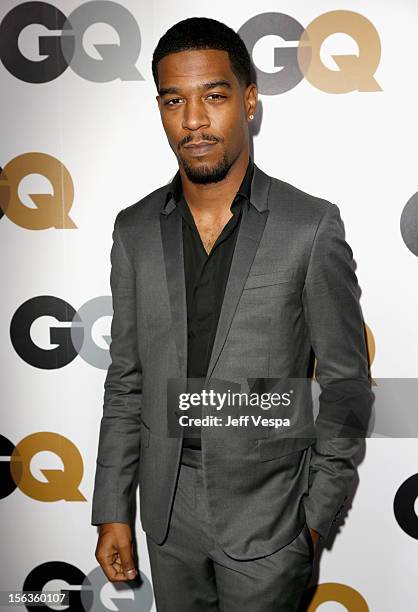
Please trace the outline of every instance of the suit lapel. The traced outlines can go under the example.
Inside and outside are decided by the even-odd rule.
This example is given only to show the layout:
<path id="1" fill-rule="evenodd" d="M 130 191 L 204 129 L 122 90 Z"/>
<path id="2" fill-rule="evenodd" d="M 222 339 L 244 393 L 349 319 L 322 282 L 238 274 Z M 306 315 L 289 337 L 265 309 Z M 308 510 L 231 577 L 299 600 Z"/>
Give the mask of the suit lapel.
<path id="1" fill-rule="evenodd" d="M 254 173 L 251 188 L 251 204 L 248 208 L 244 207 L 221 310 L 206 378 L 206 383 L 211 375 L 219 357 L 224 344 L 245 283 L 259 244 L 268 216 L 268 195 L 271 179 L 254 164 Z M 179 362 L 180 376 L 187 377 L 187 310 L 183 252 L 182 227 L 182 216 L 175 214 L 170 214 L 176 205 L 172 197 L 165 206 L 160 217 L 160 223 L 167 282 L 174 333 Z"/>
<path id="2" fill-rule="evenodd" d="M 170 304 L 172 323 L 172 327 L 175 338 L 179 363 L 180 377 L 187 377 L 187 309 L 185 283 L 183 251 L 182 228 L 182 219 L 181 215 L 175 214 L 168 214 L 174 206 L 174 200 L 172 197 L 166 207 L 165 211 L 160 216 L 160 223 L 167 282 Z"/>
<path id="3" fill-rule="evenodd" d="M 254 171 L 251 189 L 251 204 L 248 208 L 244 205 L 243 213 L 233 256 L 218 323 L 205 383 L 209 380 L 219 357 L 227 336 L 236 309 L 258 247 L 268 216 L 268 195 L 271 179 L 254 164 Z"/>
<path id="4" fill-rule="evenodd" d="M 258 246 L 268 215 L 268 210 L 263 213 L 258 213 L 251 205 L 248 209 L 244 208 L 239 231 L 224 296 L 213 346 L 205 383 L 207 382 L 210 377 L 219 357 L 227 336 L 236 309 L 252 263 L 256 253 Z"/>

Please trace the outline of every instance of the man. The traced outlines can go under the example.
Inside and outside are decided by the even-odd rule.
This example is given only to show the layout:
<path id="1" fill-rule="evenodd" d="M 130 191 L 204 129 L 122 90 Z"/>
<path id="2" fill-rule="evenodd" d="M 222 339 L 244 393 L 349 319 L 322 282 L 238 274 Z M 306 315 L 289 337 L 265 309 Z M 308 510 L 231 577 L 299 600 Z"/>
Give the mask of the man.
<path id="1" fill-rule="evenodd" d="M 311 574 L 315 546 L 320 536 L 325 538 L 347 499 L 347 487 L 355 471 L 354 458 L 361 444 L 358 438 L 328 436 L 333 424 L 344 423 L 355 413 L 355 424 L 367 418 L 371 396 L 363 322 L 351 249 L 345 241 L 338 206 L 305 193 L 262 172 L 250 158 L 249 127 L 256 113 L 257 93 L 248 53 L 239 35 L 222 23 L 207 18 L 191 18 L 172 26 L 160 40 L 153 55 L 153 72 L 158 92 L 157 100 L 166 136 L 180 167 L 172 182 L 118 213 L 113 234 L 111 283 L 114 312 L 111 331 L 111 364 L 106 378 L 91 523 L 100 527 L 96 556 L 109 580 L 116 582 L 134 578 L 137 574 L 133 557 L 130 504 L 136 474 L 139 470 L 140 519 L 147 539 L 156 604 L 159 612 L 285 612 L 296 611 Z M 318 422 L 326 435 L 312 438 L 313 424 L 300 412 L 292 437 L 267 425 L 257 428 L 197 427 L 174 436 L 170 429 L 172 388 L 190 391 L 200 379 L 204 388 L 243 389 L 247 380 L 307 380 L 312 376 L 312 354 L 317 358 L 316 377 L 322 388 Z M 209 416 L 209 408 L 200 407 L 201 416 Z"/>

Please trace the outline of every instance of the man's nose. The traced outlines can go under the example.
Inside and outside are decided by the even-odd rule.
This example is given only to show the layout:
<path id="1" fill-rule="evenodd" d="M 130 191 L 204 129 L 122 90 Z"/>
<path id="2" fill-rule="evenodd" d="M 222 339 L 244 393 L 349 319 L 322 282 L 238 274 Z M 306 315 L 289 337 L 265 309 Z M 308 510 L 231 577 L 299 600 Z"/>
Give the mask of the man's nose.
<path id="1" fill-rule="evenodd" d="M 183 129 L 193 130 L 197 130 L 203 127 L 209 127 L 210 122 L 203 103 L 196 101 L 190 101 L 186 104 L 184 112 L 182 125 Z"/>

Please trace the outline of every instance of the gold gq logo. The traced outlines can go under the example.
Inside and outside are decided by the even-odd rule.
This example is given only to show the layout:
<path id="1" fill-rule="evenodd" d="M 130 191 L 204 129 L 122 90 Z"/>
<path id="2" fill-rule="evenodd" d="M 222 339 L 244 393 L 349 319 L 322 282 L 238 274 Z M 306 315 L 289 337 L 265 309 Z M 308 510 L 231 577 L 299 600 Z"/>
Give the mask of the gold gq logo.
<path id="1" fill-rule="evenodd" d="M 77 227 L 69 215 L 74 199 L 74 188 L 70 173 L 61 161 L 50 155 L 37 152 L 31 152 L 14 157 L 0 172 L 0 210 L 15 224 L 26 229 L 37 230 L 42 230 L 50 228 L 65 229 L 73 229 Z M 28 194 L 35 207 L 26 206 L 19 197 L 19 187 L 22 180 L 32 174 L 39 174 L 48 179 L 52 186 L 53 194 L 42 193 Z"/>
<path id="2" fill-rule="evenodd" d="M 30 498 L 40 501 L 49 502 L 64 500 L 69 501 L 87 501 L 79 489 L 79 485 L 83 476 L 83 463 L 81 455 L 76 446 L 67 438 L 54 432 L 37 432 L 24 437 L 15 447 L 12 442 L 3 436 L 0 436 L 0 454 L 4 457 L 0 463 L 2 476 L 1 483 L 0 497 L 3 498 L 10 494 L 17 487 Z M 62 460 L 63 469 L 40 469 L 46 481 L 38 480 L 31 471 L 31 461 L 36 454 L 44 451 L 48 451 L 58 456 Z M 10 457 L 9 462 L 4 459 Z"/>
<path id="3" fill-rule="evenodd" d="M 251 55 L 256 44 L 261 39 L 267 36 L 278 36 L 286 42 L 295 42 L 294 46 L 287 45 L 275 47 L 273 51 L 274 66 L 281 69 L 273 72 L 263 71 L 259 66 L 255 66 L 257 74 L 259 92 L 266 95 L 276 95 L 289 91 L 305 78 L 316 88 L 327 93 L 374 92 L 382 90 L 374 75 L 379 65 L 381 54 L 380 38 L 374 25 L 364 16 L 353 11 L 337 10 L 325 13 L 317 17 L 305 28 L 293 17 L 283 13 L 273 12 L 256 15 L 243 24 L 239 32 Z M 338 33 L 345 34 L 354 40 L 358 48 L 358 54 L 332 54 L 336 69 L 332 69 L 324 64 L 321 57 L 321 49 L 324 42 L 331 36 Z"/>

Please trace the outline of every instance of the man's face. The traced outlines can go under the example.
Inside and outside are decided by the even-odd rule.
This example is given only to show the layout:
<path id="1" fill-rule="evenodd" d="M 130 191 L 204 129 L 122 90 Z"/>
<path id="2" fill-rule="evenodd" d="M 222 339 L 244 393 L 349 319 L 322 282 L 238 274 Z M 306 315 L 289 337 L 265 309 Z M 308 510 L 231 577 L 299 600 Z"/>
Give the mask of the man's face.
<path id="1" fill-rule="evenodd" d="M 168 55 L 158 62 L 159 92 L 157 98 L 163 125 L 170 145 L 187 177 L 194 183 L 205 183 L 216 182 L 223 179 L 248 142 L 248 114 L 255 111 L 257 91 L 255 85 L 244 88 L 232 70 L 227 52 L 212 49 L 176 52 Z"/>

